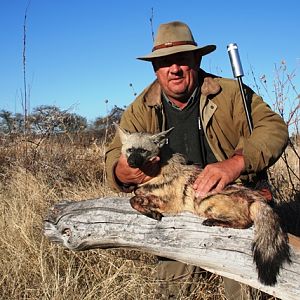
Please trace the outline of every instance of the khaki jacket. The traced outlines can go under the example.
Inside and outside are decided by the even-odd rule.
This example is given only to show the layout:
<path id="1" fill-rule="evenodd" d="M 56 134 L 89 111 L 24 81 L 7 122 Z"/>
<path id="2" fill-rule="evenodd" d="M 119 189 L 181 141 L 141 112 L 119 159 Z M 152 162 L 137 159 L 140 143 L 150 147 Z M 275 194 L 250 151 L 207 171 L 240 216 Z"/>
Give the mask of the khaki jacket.
<path id="1" fill-rule="evenodd" d="M 236 152 L 242 152 L 245 160 L 245 173 L 240 179 L 248 181 L 254 180 L 256 174 L 274 164 L 280 156 L 287 145 L 288 137 L 288 132 L 286 124 L 280 116 L 271 110 L 269 106 L 256 94 L 248 86 L 244 86 L 247 98 L 251 100 L 251 115 L 253 126 L 253 131 L 251 135 L 248 126 L 239 88 L 237 81 L 230 79 L 220 78 L 200 70 L 201 89 L 200 102 L 200 116 L 205 134 L 208 142 L 214 154 L 218 161 L 224 160 L 230 157 Z M 131 132 L 143 132 L 156 133 L 165 129 L 165 116 L 162 108 L 161 97 L 161 87 L 156 79 L 150 86 L 145 89 L 125 111 L 122 116 L 120 126 Z M 124 190 L 117 184 L 114 174 L 114 168 L 120 155 L 121 142 L 117 134 L 107 149 L 105 157 L 107 178 L 110 186 L 116 190 Z"/>

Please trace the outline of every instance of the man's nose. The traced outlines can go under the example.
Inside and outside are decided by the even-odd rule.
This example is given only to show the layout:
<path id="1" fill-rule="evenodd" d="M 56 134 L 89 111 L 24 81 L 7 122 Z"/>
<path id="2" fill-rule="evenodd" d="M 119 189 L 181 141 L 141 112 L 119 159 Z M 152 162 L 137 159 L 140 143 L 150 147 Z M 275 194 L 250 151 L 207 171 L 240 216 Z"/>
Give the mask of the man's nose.
<path id="1" fill-rule="evenodd" d="M 178 73 L 180 70 L 180 66 L 178 64 L 174 63 L 170 66 L 170 72 L 174 73 Z"/>

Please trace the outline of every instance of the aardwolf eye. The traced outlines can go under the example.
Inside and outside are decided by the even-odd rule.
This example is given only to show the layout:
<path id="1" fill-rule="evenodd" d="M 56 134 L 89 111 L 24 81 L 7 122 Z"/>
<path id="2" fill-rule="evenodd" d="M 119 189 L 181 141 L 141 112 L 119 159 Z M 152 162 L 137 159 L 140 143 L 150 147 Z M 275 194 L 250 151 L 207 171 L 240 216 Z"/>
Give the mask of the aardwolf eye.
<path id="1" fill-rule="evenodd" d="M 133 148 L 129 148 L 126 150 L 128 154 L 137 153 L 142 154 L 146 152 L 146 150 L 142 148 L 138 148 L 132 147 Z"/>
<path id="2" fill-rule="evenodd" d="M 149 151 L 143 148 L 139 148 L 131 147 L 133 148 L 129 148 L 125 151 L 130 155 L 133 154 L 133 153 L 142 155 L 144 156 L 149 153 Z"/>

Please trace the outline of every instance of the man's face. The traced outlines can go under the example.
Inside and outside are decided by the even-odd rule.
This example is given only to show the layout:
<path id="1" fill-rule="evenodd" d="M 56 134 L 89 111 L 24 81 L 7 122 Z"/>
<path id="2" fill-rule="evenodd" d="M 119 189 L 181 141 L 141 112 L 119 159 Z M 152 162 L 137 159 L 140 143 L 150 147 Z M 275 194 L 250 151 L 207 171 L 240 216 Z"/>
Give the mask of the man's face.
<path id="1" fill-rule="evenodd" d="M 153 66 L 156 73 L 157 78 L 162 88 L 171 101 L 173 99 L 183 102 L 187 101 L 196 87 L 198 78 L 198 70 L 201 58 L 197 57 L 194 52 L 184 52 L 157 58 L 153 62 Z"/>

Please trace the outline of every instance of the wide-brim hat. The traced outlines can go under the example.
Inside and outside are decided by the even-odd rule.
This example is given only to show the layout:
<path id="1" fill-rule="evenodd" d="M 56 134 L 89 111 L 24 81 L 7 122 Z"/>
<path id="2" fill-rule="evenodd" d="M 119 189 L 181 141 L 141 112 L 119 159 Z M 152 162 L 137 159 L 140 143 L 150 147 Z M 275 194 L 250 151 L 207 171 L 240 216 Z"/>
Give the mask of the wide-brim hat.
<path id="1" fill-rule="evenodd" d="M 138 57 L 138 59 L 146 61 L 152 61 L 156 58 L 173 54 L 181 52 L 192 51 L 198 51 L 199 55 L 203 56 L 212 52 L 216 49 L 216 45 L 208 45 L 200 47 L 199 48 L 197 44 L 194 39 L 191 31 L 189 27 L 184 23 L 178 21 L 174 21 L 169 23 L 161 24 L 158 29 L 153 48 L 151 53 L 147 55 L 142 57 Z"/>

